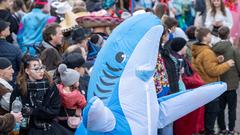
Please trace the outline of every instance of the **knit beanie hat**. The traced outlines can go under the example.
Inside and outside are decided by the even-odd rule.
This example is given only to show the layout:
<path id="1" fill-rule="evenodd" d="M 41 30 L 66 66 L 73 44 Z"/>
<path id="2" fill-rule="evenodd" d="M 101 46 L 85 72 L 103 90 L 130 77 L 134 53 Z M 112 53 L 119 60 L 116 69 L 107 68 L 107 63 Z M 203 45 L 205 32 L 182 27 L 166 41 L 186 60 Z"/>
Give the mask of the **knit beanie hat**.
<path id="1" fill-rule="evenodd" d="M 185 39 L 180 37 L 176 37 L 178 38 L 174 38 L 171 43 L 171 45 L 170 45 L 172 50 L 176 52 L 180 51 L 186 44 L 187 43 Z"/>
<path id="2" fill-rule="evenodd" d="M 0 57 L 0 69 L 5 69 L 12 65 L 10 61 L 6 58 L 2 57 Z"/>
<path id="3" fill-rule="evenodd" d="M 71 53 L 69 54 L 64 58 L 63 63 L 67 65 L 68 68 L 75 69 L 73 68 L 84 66 L 82 65 L 86 62 L 85 61 L 83 57 L 80 53 Z"/>
<path id="4" fill-rule="evenodd" d="M 80 75 L 78 72 L 72 69 L 66 68 L 68 67 L 64 64 L 60 64 L 58 68 L 58 72 L 59 70 L 61 80 L 64 86 L 71 86 L 75 83 L 79 81 Z"/>

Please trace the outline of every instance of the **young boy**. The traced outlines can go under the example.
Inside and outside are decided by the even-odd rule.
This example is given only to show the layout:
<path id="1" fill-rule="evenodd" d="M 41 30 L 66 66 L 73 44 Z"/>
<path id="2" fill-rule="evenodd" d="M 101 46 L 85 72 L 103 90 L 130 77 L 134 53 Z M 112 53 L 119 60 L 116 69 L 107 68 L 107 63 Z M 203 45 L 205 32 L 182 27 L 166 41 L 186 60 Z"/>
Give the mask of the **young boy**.
<path id="1" fill-rule="evenodd" d="M 212 50 L 211 45 L 210 46 L 212 36 L 211 35 L 211 31 L 207 28 L 198 28 L 195 33 L 196 38 L 199 42 L 193 44 L 191 50 L 192 48 L 192 63 L 193 67 L 195 70 L 201 77 L 206 84 L 219 81 L 219 76 L 224 73 L 228 71 L 230 68 L 234 66 L 234 60 L 230 59 L 223 63 L 219 63 L 218 59 Z M 211 135 L 215 133 L 214 128 L 215 121 L 219 113 L 219 101 L 217 97 L 216 99 L 212 101 L 205 105 L 205 135 Z"/>
<path id="2" fill-rule="evenodd" d="M 226 82 L 228 87 L 228 90 L 221 95 L 219 99 L 220 100 L 219 105 L 220 103 L 220 112 L 218 116 L 218 125 L 220 129 L 220 134 L 227 134 L 232 135 L 236 132 L 234 130 L 235 126 L 236 114 L 237 100 L 237 96 L 236 89 L 238 89 L 239 81 L 240 61 L 240 54 L 233 48 L 232 44 L 229 40 L 229 35 L 230 31 L 228 27 L 224 26 L 221 26 L 218 31 L 218 35 L 221 40 L 218 42 L 216 44 L 213 48 L 213 51 L 218 55 L 223 55 L 224 57 L 224 61 L 226 61 L 232 58 L 235 62 L 235 66 L 231 67 L 229 71 L 226 72 L 220 76 L 221 81 Z M 227 131 L 227 128 L 225 124 L 225 110 L 227 104 L 228 106 L 228 114 L 229 122 L 228 127 L 229 131 Z"/>

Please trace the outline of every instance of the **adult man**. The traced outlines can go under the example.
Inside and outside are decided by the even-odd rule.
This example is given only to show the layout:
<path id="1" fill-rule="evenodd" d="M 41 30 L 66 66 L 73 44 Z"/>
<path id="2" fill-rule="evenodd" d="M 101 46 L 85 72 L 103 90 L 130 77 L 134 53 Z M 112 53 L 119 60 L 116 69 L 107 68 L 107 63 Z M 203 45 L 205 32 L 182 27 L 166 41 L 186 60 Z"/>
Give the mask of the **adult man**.
<path id="1" fill-rule="evenodd" d="M 13 69 L 14 69 L 13 82 L 16 80 L 16 77 L 20 69 L 21 59 L 21 52 L 19 48 L 8 42 L 7 43 L 6 36 L 7 38 L 10 34 L 10 25 L 9 23 L 4 21 L 0 21 L 0 57 L 4 57 L 9 59 L 11 61 Z"/>
<path id="2" fill-rule="evenodd" d="M 54 48 L 59 51 L 60 48 L 62 44 L 63 35 L 61 30 L 61 26 L 59 24 L 53 23 L 54 24 L 47 25 L 43 31 L 43 45 L 44 49 L 47 48 Z"/>
<path id="3" fill-rule="evenodd" d="M 18 28 L 18 23 L 14 17 L 12 15 L 9 10 L 10 4 L 9 6 L 10 1 L 9 3 L 10 0 L 0 0 L 0 18 L 5 21 L 10 23 L 10 33 L 13 33 L 12 32 L 16 34 L 17 34 Z M 8 34 L 10 35 L 6 38 L 7 40 L 7 41 L 12 43 L 13 41 L 13 39 L 11 35 L 12 34 Z"/>
<path id="4" fill-rule="evenodd" d="M 18 42 L 23 53 L 24 52 L 25 52 L 28 48 L 31 55 L 35 55 L 36 54 L 36 50 L 33 48 L 36 47 L 42 42 L 42 31 L 44 27 L 48 24 L 55 22 L 56 18 L 51 16 L 47 14 L 49 11 L 49 5 L 47 0 L 35 0 L 35 6 L 30 13 L 26 14 L 22 19 L 20 23 L 19 30 L 17 37 Z"/>

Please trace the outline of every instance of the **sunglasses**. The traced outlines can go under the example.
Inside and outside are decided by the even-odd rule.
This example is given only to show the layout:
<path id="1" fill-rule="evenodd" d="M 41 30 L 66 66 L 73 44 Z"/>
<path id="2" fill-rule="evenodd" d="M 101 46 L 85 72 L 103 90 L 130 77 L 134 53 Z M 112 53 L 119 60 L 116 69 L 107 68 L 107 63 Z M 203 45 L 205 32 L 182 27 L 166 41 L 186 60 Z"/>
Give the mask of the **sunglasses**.
<path id="1" fill-rule="evenodd" d="M 42 66 L 38 67 L 35 67 L 30 69 L 36 72 L 37 72 L 45 71 L 46 70 L 46 66 Z"/>

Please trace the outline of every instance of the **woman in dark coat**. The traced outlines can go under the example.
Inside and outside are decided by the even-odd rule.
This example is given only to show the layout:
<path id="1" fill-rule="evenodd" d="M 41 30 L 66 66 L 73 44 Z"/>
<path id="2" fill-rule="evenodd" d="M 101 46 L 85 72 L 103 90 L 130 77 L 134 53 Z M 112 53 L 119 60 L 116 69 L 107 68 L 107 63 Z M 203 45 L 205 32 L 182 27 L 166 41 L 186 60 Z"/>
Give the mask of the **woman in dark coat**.
<path id="1" fill-rule="evenodd" d="M 54 119 L 59 113 L 60 107 L 61 106 L 59 94 L 55 84 L 51 80 L 49 76 L 45 71 L 45 67 L 42 64 L 41 59 L 25 55 L 23 59 L 23 64 L 20 72 L 17 78 L 17 89 L 14 90 L 11 96 L 10 103 L 14 101 L 16 97 L 20 97 L 23 105 L 23 109 L 22 112 L 24 117 L 24 121 L 28 121 L 26 118 L 28 118 L 30 122 L 26 122 L 25 125 L 21 123 L 20 134 L 26 135 L 24 134 L 33 135 L 70 135 L 69 131 L 59 125 Z"/>

